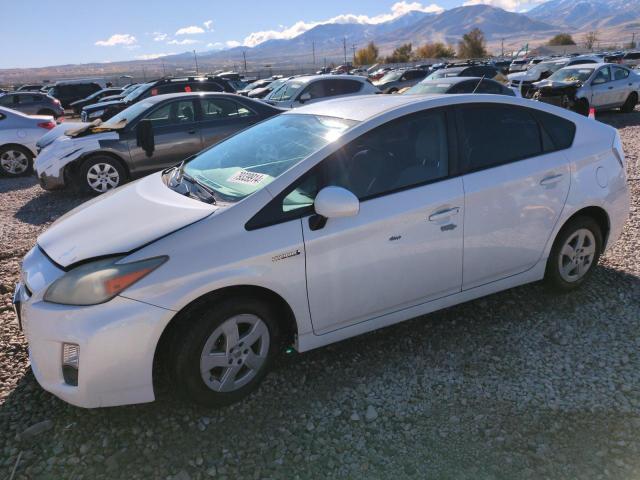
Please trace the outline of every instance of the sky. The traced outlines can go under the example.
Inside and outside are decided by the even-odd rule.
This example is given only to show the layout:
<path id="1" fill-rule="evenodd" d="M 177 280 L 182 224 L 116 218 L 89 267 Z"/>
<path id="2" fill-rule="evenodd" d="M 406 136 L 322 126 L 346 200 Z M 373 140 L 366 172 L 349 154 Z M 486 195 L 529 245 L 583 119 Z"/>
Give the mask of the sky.
<path id="1" fill-rule="evenodd" d="M 468 4 L 484 3 L 515 11 L 525 11 L 545 0 L 429 0 L 422 2 L 407 0 L 329 0 L 294 2 L 287 0 L 243 0 L 234 2 L 215 0 L 191 0 L 184 2 L 173 0 L 110 0 L 103 2 L 80 0 L 67 0 L 53 3 L 42 0 L 7 1 L 2 2 L 2 17 L 12 21 L 3 21 L 0 51 L 0 68 L 24 68 L 79 63 L 104 62 L 153 58 L 163 55 L 194 50 L 205 51 L 242 45 L 253 46 L 271 38 L 290 38 L 320 23 L 356 22 L 365 23 L 377 23 L 394 18 L 411 10 L 436 12 Z"/>

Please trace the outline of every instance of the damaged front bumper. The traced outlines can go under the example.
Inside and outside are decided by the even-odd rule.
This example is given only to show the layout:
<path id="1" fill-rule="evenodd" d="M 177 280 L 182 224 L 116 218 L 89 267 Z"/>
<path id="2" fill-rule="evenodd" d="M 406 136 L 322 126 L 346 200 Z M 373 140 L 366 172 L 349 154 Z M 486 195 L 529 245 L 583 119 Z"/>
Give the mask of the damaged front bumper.
<path id="1" fill-rule="evenodd" d="M 568 84 L 559 86 L 555 85 L 545 85 L 535 86 L 532 91 L 531 97 L 532 99 L 581 113 L 582 107 L 583 104 L 577 96 L 577 93 L 582 84 Z"/>

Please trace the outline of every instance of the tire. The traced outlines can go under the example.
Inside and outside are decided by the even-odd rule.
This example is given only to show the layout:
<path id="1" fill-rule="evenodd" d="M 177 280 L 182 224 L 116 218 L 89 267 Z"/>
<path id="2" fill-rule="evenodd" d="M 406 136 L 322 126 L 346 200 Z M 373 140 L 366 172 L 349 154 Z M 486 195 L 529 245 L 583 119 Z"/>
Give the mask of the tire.
<path id="1" fill-rule="evenodd" d="M 578 101 L 575 106 L 574 109 L 575 112 L 585 116 L 589 116 L 589 107 L 590 109 L 589 102 L 585 99 L 583 98 Z"/>
<path id="2" fill-rule="evenodd" d="M 104 193 L 126 183 L 127 177 L 126 171 L 120 162 L 112 157 L 104 155 L 98 155 L 89 158 L 83 162 L 79 170 L 77 180 L 79 189 L 84 192 L 96 195 Z"/>
<path id="3" fill-rule="evenodd" d="M 33 166 L 33 153 L 26 148 L 19 145 L 7 145 L 9 146 L 0 147 L 0 174 L 9 177 L 17 177 L 29 174 L 32 170 Z"/>
<path id="4" fill-rule="evenodd" d="M 592 274 L 602 253 L 603 239 L 600 227 L 592 217 L 580 216 L 572 220 L 561 229 L 554 243 L 547 261 L 545 276 L 545 282 L 550 289 L 559 292 L 567 292 L 579 288 Z"/>
<path id="5" fill-rule="evenodd" d="M 175 389 L 192 401 L 208 407 L 218 407 L 237 402 L 256 390 L 270 368 L 281 342 L 276 310 L 268 303 L 258 299 L 243 297 L 230 297 L 217 302 L 203 305 L 186 314 L 171 341 L 166 359 L 166 370 Z M 209 364 L 212 368 L 207 371 L 204 361 L 215 356 L 219 357 Z"/>
<path id="6" fill-rule="evenodd" d="M 630 113 L 634 111 L 635 107 L 638 102 L 638 96 L 636 92 L 632 92 L 628 97 L 627 99 L 621 108 L 621 112 L 626 113 Z"/>

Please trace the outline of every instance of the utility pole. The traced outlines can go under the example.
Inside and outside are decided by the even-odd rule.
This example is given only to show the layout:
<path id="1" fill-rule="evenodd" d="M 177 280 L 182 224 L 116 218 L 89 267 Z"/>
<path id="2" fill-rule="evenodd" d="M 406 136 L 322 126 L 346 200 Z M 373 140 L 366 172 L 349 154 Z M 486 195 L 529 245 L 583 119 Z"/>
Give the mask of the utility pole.
<path id="1" fill-rule="evenodd" d="M 193 52 L 195 63 L 196 75 L 200 74 L 199 73 L 198 63 L 197 58 L 196 51 L 194 48 Z"/>
<path id="2" fill-rule="evenodd" d="M 630 44 L 630 48 L 634 49 L 636 48 L 635 39 L 635 32 L 632 32 L 632 39 Z"/>
<path id="3" fill-rule="evenodd" d="M 352 46 L 353 58 L 353 62 L 352 60 L 353 65 L 355 65 L 356 49 L 356 44 L 353 44 Z"/>
<path id="4" fill-rule="evenodd" d="M 504 40 L 506 39 L 502 38 L 501 41 L 501 58 L 505 57 L 504 56 Z"/>
<path id="5" fill-rule="evenodd" d="M 343 37 L 343 42 L 344 60 L 345 65 L 347 62 L 347 50 L 346 41 L 346 37 Z"/>
<path id="6" fill-rule="evenodd" d="M 164 61 L 162 61 L 163 77 L 166 77 L 166 72 L 165 65 Z"/>
<path id="7" fill-rule="evenodd" d="M 242 52 L 243 56 L 244 70 L 246 73 L 247 71 L 247 66 L 246 55 L 246 51 L 244 51 Z"/>
<path id="8" fill-rule="evenodd" d="M 315 40 L 313 40 L 312 43 L 312 50 L 313 64 L 315 67 L 316 62 L 315 49 Z"/>

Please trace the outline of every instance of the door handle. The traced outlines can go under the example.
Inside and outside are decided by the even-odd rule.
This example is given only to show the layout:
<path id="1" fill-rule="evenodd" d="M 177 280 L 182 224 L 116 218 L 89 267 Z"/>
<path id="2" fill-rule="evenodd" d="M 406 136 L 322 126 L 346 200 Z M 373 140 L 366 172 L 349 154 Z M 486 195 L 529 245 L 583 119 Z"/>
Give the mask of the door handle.
<path id="1" fill-rule="evenodd" d="M 451 208 L 444 209 L 435 212 L 428 217 L 428 220 L 434 222 L 447 218 L 454 215 L 458 214 L 460 209 L 459 207 L 453 207 Z"/>
<path id="2" fill-rule="evenodd" d="M 554 184 L 559 182 L 563 176 L 563 174 L 554 174 L 556 175 L 552 175 L 544 177 L 539 183 L 544 186 L 545 185 L 549 185 Z"/>

